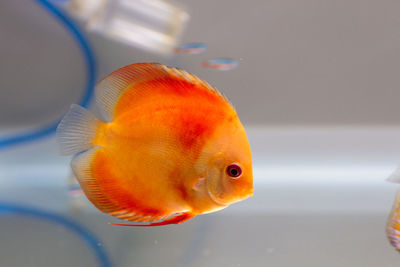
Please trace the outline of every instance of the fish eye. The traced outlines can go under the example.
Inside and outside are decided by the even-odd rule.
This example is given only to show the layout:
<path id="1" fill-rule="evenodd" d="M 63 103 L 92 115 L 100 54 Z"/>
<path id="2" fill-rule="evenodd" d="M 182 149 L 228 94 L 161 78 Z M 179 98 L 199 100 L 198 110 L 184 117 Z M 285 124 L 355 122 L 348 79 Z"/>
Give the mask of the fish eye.
<path id="1" fill-rule="evenodd" d="M 226 171 L 227 175 L 231 177 L 232 178 L 239 178 L 241 176 L 242 172 L 242 171 L 241 167 L 237 164 L 234 164 L 234 163 L 227 166 Z"/>

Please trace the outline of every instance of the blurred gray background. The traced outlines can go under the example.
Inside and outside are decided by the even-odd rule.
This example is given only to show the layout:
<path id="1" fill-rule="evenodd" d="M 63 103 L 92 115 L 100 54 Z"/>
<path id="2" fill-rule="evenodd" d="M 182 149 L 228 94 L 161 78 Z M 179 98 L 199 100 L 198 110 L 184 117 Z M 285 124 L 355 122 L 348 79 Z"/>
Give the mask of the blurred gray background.
<path id="1" fill-rule="evenodd" d="M 190 13 L 190 20 L 182 37 L 182 42 L 205 42 L 209 47 L 205 53 L 197 55 L 174 55 L 169 58 L 160 57 L 107 39 L 99 35 L 89 34 L 97 56 L 99 78 L 122 66 L 136 62 L 155 61 L 184 68 L 209 82 L 227 94 L 238 110 L 244 124 L 296 125 L 398 125 L 400 121 L 400 52 L 400 2 L 391 0 L 330 0 L 206 1 L 180 1 Z M 47 123 L 61 116 L 68 108 L 71 103 L 77 102 L 82 93 L 85 79 L 84 62 L 76 45 L 62 27 L 32 0 L 1 0 L 0 8 L 0 127 L 15 126 L 34 123 Z M 215 57 L 231 57 L 239 60 L 239 67 L 233 71 L 221 72 L 201 68 L 201 60 Z"/>

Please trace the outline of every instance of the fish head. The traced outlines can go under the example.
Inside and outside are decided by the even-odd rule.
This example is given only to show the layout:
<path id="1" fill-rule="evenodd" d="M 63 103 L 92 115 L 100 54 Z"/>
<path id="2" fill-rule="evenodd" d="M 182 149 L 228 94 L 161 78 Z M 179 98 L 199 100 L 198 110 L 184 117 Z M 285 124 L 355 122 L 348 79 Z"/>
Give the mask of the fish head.
<path id="1" fill-rule="evenodd" d="M 251 152 L 247 136 L 243 126 L 237 118 L 237 123 L 230 124 L 220 127 L 217 140 L 213 145 L 217 150 L 209 162 L 206 174 L 207 191 L 211 199 L 217 204 L 221 206 L 225 206 L 245 199 L 253 195 L 253 178 Z"/>

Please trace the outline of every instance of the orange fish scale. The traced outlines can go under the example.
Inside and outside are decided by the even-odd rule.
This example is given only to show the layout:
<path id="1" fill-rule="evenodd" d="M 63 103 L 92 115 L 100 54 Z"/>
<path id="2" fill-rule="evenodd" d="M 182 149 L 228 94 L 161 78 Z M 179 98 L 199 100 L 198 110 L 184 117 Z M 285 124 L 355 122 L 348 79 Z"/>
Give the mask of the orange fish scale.
<path id="1" fill-rule="evenodd" d="M 118 101 L 115 111 L 115 115 L 118 119 L 118 115 L 129 113 L 128 120 L 132 120 L 132 117 L 137 117 L 143 124 L 150 123 L 167 126 L 177 137 L 186 152 L 194 146 L 203 144 L 214 132 L 217 125 L 225 119 L 231 120 L 235 113 L 232 107 L 220 96 L 206 88 L 199 87 L 189 82 L 175 79 L 168 77 L 140 83 L 132 86 L 123 93 Z M 138 126 L 137 123 L 130 123 L 126 121 L 119 121 L 118 123 L 123 124 L 132 125 L 132 132 Z M 168 111 L 166 112 L 157 112 L 159 111 Z"/>
<path id="2" fill-rule="evenodd" d="M 134 183 L 130 184 L 127 182 L 132 181 L 140 181 L 131 176 L 129 180 L 119 178 L 124 176 L 116 170 L 112 160 L 111 161 L 108 155 L 100 150 L 96 155 L 92 165 L 92 171 L 98 182 L 98 186 L 103 189 L 105 198 L 113 204 L 117 210 L 122 210 L 126 209 L 133 210 L 139 214 L 144 214 L 154 216 L 161 216 L 163 213 L 159 210 L 150 208 L 141 200 L 145 200 L 147 196 L 141 195 L 140 185 Z M 132 189 L 133 187 L 135 190 L 135 195 L 132 195 Z"/>

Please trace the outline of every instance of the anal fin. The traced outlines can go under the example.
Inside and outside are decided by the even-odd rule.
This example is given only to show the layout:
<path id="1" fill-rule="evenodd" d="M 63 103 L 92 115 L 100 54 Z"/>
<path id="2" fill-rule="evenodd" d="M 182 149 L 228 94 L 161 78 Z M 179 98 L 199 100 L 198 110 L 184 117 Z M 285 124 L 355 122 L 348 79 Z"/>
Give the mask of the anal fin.
<path id="1" fill-rule="evenodd" d="M 195 216 L 195 215 L 189 212 L 185 212 L 169 218 L 160 222 L 155 222 L 148 224 L 127 224 L 109 223 L 109 224 L 117 226 L 129 226 L 144 227 L 161 226 L 173 224 L 179 224 L 185 221 L 189 220 Z"/>
<path id="2" fill-rule="evenodd" d="M 71 167 L 76 177 L 79 182 L 81 187 L 85 194 L 92 203 L 96 207 L 103 212 L 109 213 L 117 210 L 117 207 L 107 197 L 104 193 L 101 187 L 100 187 L 96 178 L 93 174 L 92 165 L 94 158 L 99 151 L 103 147 L 97 146 L 75 156 L 71 162 Z"/>

